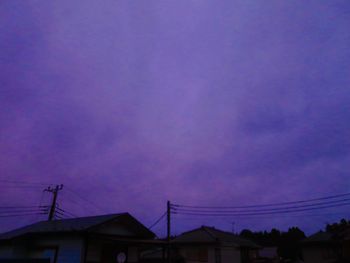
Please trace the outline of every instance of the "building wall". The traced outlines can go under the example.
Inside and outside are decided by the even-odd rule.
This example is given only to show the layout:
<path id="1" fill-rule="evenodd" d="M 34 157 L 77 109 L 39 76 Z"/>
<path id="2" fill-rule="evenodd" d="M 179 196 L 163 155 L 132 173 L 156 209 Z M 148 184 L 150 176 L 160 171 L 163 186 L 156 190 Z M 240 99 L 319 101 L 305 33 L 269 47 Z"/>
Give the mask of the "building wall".
<path id="1" fill-rule="evenodd" d="M 212 247 L 205 246 L 201 246 L 187 245 L 189 246 L 180 247 L 179 250 L 180 255 L 185 259 L 187 263 L 215 263 L 214 248 Z"/>
<path id="2" fill-rule="evenodd" d="M 63 238 L 65 237 L 60 238 L 56 238 L 52 237 L 54 238 L 50 238 L 42 239 L 36 243 L 36 246 L 41 247 L 51 247 L 58 246 L 58 252 L 57 263 L 80 263 L 82 259 L 83 255 L 83 239 L 78 237 L 74 238 L 75 237 Z M 45 255 L 46 251 L 45 250 L 41 252 L 41 256 Z"/>
<path id="3" fill-rule="evenodd" d="M 25 258 L 29 259 L 38 258 L 50 258 L 52 263 L 54 262 L 55 255 L 57 250 L 57 263 L 80 263 L 82 258 L 83 242 L 81 238 L 76 238 L 60 237 L 54 238 L 43 238 L 39 240 L 18 240 L 13 242 L 12 248 L 2 248 L 0 253 L 0 257 L 7 258 Z"/>
<path id="4" fill-rule="evenodd" d="M 87 250 L 86 261 L 89 263 L 93 263 L 100 262 L 102 253 L 102 246 L 101 244 L 96 242 L 91 242 L 91 240 L 88 244 Z"/>
<path id="5" fill-rule="evenodd" d="M 208 247 L 208 262 L 212 263 L 216 263 L 215 254 L 215 247 Z"/>
<path id="6" fill-rule="evenodd" d="M 230 246 L 218 248 L 214 246 L 201 246 L 203 247 L 195 246 L 187 246 L 180 249 L 180 253 L 185 259 L 187 263 L 241 263 L 241 258 L 240 251 L 234 247 Z M 203 257 L 203 250 L 207 250 L 206 251 L 207 258 Z M 196 261 L 195 256 L 196 254 L 199 254 Z"/>
<path id="7" fill-rule="evenodd" d="M 12 247 L 7 245 L 0 245 L 0 258 L 8 258 L 12 256 L 13 252 Z"/>
<path id="8" fill-rule="evenodd" d="M 104 253 L 103 249 L 105 245 L 101 242 L 95 241 L 90 241 L 88 244 L 88 249 L 87 253 L 86 258 L 87 263 L 96 263 L 104 261 L 102 260 L 103 256 L 102 254 Z M 127 262 L 130 263 L 137 263 L 139 259 L 138 252 L 138 248 L 134 246 L 132 246 L 126 248 L 127 252 Z M 119 251 L 121 249 L 116 243 L 115 247 L 115 251 Z M 116 262 L 116 259 L 112 258 L 111 261 Z M 111 254 L 113 258 L 113 253 L 111 253 Z M 109 247 L 111 247 L 110 244 Z"/>
<path id="9" fill-rule="evenodd" d="M 131 263 L 137 263 L 139 258 L 138 257 L 139 253 L 138 252 L 138 248 L 136 247 L 129 247 L 128 250 L 128 262 Z"/>
<path id="10" fill-rule="evenodd" d="M 75 237 L 60 237 L 54 238 L 42 238 L 39 240 L 22 240 L 14 242 L 13 246 L 6 246 L 2 245 L 0 248 L 0 258 L 5 258 L 9 259 L 14 258 L 25 258 L 29 259 L 34 258 L 50 258 L 52 263 L 54 262 L 55 254 L 57 250 L 57 263 L 81 263 L 85 255 L 84 246 L 85 244 L 83 238 Z M 127 263 L 137 263 L 139 260 L 138 250 L 137 246 L 127 246 L 123 245 L 122 247 L 118 246 L 118 243 L 113 244 L 109 243 L 103 243 L 95 241 L 90 241 L 88 245 L 86 257 L 86 262 L 91 263 L 98 263 L 103 262 L 103 258 L 102 254 L 105 250 L 106 246 L 116 251 L 122 250 L 127 252 Z M 111 257 L 108 259 L 112 262 L 117 262 L 112 250 Z"/>
<path id="11" fill-rule="evenodd" d="M 237 249 L 233 247 L 224 247 L 222 248 L 221 249 L 221 263 L 239 263 L 241 262 L 241 258 L 240 251 Z"/>

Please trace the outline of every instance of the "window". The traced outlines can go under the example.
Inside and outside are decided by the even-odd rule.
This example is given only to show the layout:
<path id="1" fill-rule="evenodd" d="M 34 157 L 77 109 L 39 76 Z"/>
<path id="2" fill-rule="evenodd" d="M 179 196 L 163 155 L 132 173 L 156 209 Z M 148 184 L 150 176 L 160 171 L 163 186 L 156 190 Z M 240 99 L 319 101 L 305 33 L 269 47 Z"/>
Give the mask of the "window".
<path id="1" fill-rule="evenodd" d="M 47 248 L 43 250 L 42 255 L 43 258 L 46 258 L 50 260 L 50 263 L 56 263 L 57 253 L 57 249 L 55 248 Z"/>

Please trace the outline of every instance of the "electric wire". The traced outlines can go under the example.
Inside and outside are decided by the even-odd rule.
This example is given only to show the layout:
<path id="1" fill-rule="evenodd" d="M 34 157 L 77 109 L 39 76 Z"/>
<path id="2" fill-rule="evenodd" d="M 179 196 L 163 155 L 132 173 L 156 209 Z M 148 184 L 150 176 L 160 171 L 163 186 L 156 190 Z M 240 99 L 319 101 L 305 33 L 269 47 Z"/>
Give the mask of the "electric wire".
<path id="1" fill-rule="evenodd" d="M 305 214 L 277 214 L 272 215 L 252 216 L 240 216 L 239 219 L 245 219 L 243 220 L 250 219 L 254 220 L 263 219 L 273 219 L 277 217 L 293 217 L 298 218 L 305 217 L 303 218 L 312 217 L 341 216 L 347 217 L 348 213 L 348 211 L 347 211 L 343 213 L 332 213 L 312 214 L 309 213 Z M 182 220 L 200 220 L 204 219 L 211 220 L 214 218 L 212 217 L 207 217 L 203 216 L 199 217 L 194 217 L 190 215 L 177 214 L 173 214 L 178 218 Z M 227 216 L 218 216 L 217 219 L 222 219 L 227 218 Z"/>
<path id="2" fill-rule="evenodd" d="M 55 214 L 54 217 L 56 219 L 62 220 L 63 219 L 67 219 L 59 215 Z"/>
<path id="3" fill-rule="evenodd" d="M 15 217 L 22 216 L 37 215 L 45 215 L 48 213 L 21 213 L 17 214 L 14 214 L 0 215 L 1 218 L 6 217 Z"/>
<path id="4" fill-rule="evenodd" d="M 22 181 L 10 180 L 2 179 L 1 178 L 0 183 L 8 184 L 23 185 L 40 186 L 47 186 L 47 184 L 36 182 L 30 182 Z M 53 184 L 48 184 L 51 185 Z"/>
<path id="5" fill-rule="evenodd" d="M 309 211 L 314 210 L 318 210 L 337 207 L 350 205 L 350 201 L 349 203 L 336 204 L 332 205 L 327 205 L 316 207 L 297 209 L 291 210 L 275 211 L 269 212 L 239 213 L 232 213 L 234 212 L 226 213 L 215 213 L 208 211 L 207 213 L 199 212 L 181 212 L 172 211 L 173 214 L 182 214 L 186 215 L 203 216 L 252 216 L 259 215 L 280 214 L 284 214 L 298 212 Z"/>
<path id="6" fill-rule="evenodd" d="M 159 223 L 167 214 L 167 212 L 163 213 L 149 228 L 150 229 L 151 229 Z"/>
<path id="7" fill-rule="evenodd" d="M 98 210 L 101 212 L 102 210 L 103 212 L 103 209 L 90 200 L 89 200 L 81 195 L 75 191 L 71 189 L 68 187 L 66 187 L 67 190 L 75 195 L 80 198 L 80 199 L 93 206 Z"/>
<path id="8" fill-rule="evenodd" d="M 17 213 L 21 213 L 38 212 L 48 212 L 48 206 L 26 206 L 28 207 L 21 206 L 23 207 L 18 206 L 20 207 L 2 207 L 0 210 L 0 214 L 3 215 Z"/>
<path id="9" fill-rule="evenodd" d="M 222 209 L 251 208 L 263 207 L 276 206 L 280 206 L 292 204 L 305 203 L 314 201 L 318 201 L 330 199 L 333 199 L 341 197 L 350 196 L 350 193 L 344 193 L 342 194 L 332 195 L 323 197 L 301 200 L 286 202 L 273 203 L 265 204 L 252 205 L 238 206 L 197 206 L 189 205 L 175 204 L 171 204 L 171 207 L 175 207 L 173 208 L 180 207 L 188 208 L 211 209 Z"/>
<path id="10" fill-rule="evenodd" d="M 259 212 L 263 212 L 280 211 L 297 209 L 309 207 L 316 207 L 324 205 L 334 204 L 338 204 L 347 203 L 350 199 L 349 197 L 345 199 L 328 201 L 324 202 L 320 202 L 311 204 L 300 205 L 281 207 L 264 209 L 240 210 L 218 210 L 210 209 L 212 210 L 204 209 L 197 209 L 177 208 L 173 208 L 173 211 L 184 212 L 200 212 L 205 213 L 209 212 L 222 213 L 234 213 Z"/>
<path id="11" fill-rule="evenodd" d="M 73 217 L 69 216 L 62 212 L 57 210 L 55 210 L 55 218 L 57 215 L 62 217 L 63 220 L 63 217 L 67 218 L 71 218 Z"/>
<path id="12" fill-rule="evenodd" d="M 33 212 L 45 212 L 49 210 L 45 209 L 32 209 L 30 210 L 18 210 L 4 211 L 0 211 L 0 214 L 4 214 L 17 213 Z"/>
<path id="13" fill-rule="evenodd" d="M 60 211 L 60 212 L 72 217 L 78 217 L 78 216 L 70 212 L 59 207 L 56 207 L 57 210 Z"/>
<path id="14" fill-rule="evenodd" d="M 17 209 L 24 208 L 22 209 L 31 208 L 38 208 L 43 207 L 47 207 L 49 206 L 44 206 L 38 205 L 40 206 L 0 206 L 0 209 Z"/>
<path id="15" fill-rule="evenodd" d="M 41 207 L 43 203 L 44 196 L 46 192 L 44 189 L 41 193 L 39 203 L 39 207 Z M 39 217 L 39 215 L 36 215 L 35 217 L 35 221 L 38 221 Z M 48 209 L 50 208 L 47 206 L 43 206 L 46 207 Z"/>

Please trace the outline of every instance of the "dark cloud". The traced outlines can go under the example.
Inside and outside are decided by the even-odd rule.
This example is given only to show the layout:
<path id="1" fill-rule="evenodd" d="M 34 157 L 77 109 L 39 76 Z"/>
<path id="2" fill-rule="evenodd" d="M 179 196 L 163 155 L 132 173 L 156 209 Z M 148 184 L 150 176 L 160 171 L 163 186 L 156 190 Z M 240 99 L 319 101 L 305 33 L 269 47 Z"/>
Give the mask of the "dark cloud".
<path id="1" fill-rule="evenodd" d="M 346 192 L 350 183 L 347 174 L 349 166 L 349 73 L 350 63 L 349 5 L 345 0 L 322 4 L 318 1 L 270 2 L 225 1 L 221 2 L 183 1 L 171 2 L 149 1 L 145 3 L 110 1 L 103 3 L 62 1 L 58 3 L 3 1 L 0 5 L 0 104 L 0 146 L 1 177 L 14 180 L 64 184 L 97 203 L 100 208 L 78 207 L 68 190 L 61 195 L 61 205 L 80 215 L 105 212 L 130 211 L 148 224 L 164 209 L 166 200 L 194 204 L 231 205 L 301 199 L 338 192 Z M 329 216 L 317 225 L 307 220 L 299 221 L 289 217 L 251 221 L 237 220 L 238 227 L 271 228 L 297 224 L 309 231 L 317 230 Z M 32 204 L 39 201 L 39 192 L 8 187 L 0 193 L 1 200 L 5 196 L 15 204 Z M 178 221 L 176 232 L 203 222 L 211 224 L 207 219 Z M 231 223 L 219 218 L 213 224 L 230 229 Z M 3 230 L 25 222 L 4 221 Z"/>

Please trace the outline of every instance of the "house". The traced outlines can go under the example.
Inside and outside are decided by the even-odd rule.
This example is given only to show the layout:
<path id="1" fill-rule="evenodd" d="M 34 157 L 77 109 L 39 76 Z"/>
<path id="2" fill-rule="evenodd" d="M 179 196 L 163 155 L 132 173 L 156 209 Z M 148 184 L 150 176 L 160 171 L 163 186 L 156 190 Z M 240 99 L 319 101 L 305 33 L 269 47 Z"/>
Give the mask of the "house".
<path id="1" fill-rule="evenodd" d="M 305 263 L 350 263 L 350 227 L 341 231 L 337 231 L 333 232 L 329 231 L 324 232 L 322 231 L 312 235 L 306 239 L 302 243 L 302 248 L 303 258 Z"/>
<path id="2" fill-rule="evenodd" d="M 223 231 L 213 227 L 203 226 L 202 227 L 186 232 L 176 237 L 171 243 L 171 247 L 176 255 L 183 258 L 185 262 L 192 263 L 238 263 L 245 263 L 252 262 L 258 255 L 259 246 L 249 240 L 243 239 L 232 233 Z"/>
<path id="3" fill-rule="evenodd" d="M 8 232 L 0 235 L 0 262 L 39 262 L 62 263 L 94 263 L 101 262 L 105 263 L 114 262 L 138 262 L 140 252 L 145 249 L 154 246 L 155 241 L 155 234 L 148 229 L 128 213 L 114 214 L 49 221 L 43 221 Z"/>

